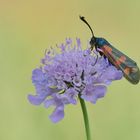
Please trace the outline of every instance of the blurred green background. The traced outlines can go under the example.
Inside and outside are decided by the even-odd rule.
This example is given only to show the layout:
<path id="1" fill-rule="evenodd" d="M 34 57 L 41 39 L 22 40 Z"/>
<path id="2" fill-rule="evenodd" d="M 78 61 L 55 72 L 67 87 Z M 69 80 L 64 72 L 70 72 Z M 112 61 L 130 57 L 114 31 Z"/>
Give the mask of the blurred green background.
<path id="1" fill-rule="evenodd" d="M 79 15 L 84 15 L 93 28 L 96 36 L 102 36 L 108 40 L 117 48 L 122 51 L 135 60 L 140 67 L 140 0 L 86 0 L 88 1 L 82 0 L 39 0 L 0 0 L 0 92 L 0 140 L 78 140 L 85 140 L 85 134 L 83 120 L 80 106 L 79 104 L 75 106 L 71 105 L 67 106 L 65 110 L 65 118 L 59 124 L 54 124 L 47 118 L 52 111 L 52 108 L 47 110 L 42 106 L 37 107 L 30 104 L 27 99 L 28 93 L 34 93 L 35 91 L 30 79 L 32 70 L 40 65 L 40 60 L 44 55 L 44 51 L 47 47 L 56 45 L 64 41 L 65 37 L 71 37 L 74 39 L 77 37 L 81 38 L 83 45 L 85 45 L 91 36 L 89 29 L 79 20 Z M 87 106 L 89 114 L 92 136 L 93 140 L 140 140 L 140 84 L 136 85 L 132 85 L 124 79 L 123 80 L 114 82 L 111 86 L 109 86 L 107 95 L 102 99 L 98 101 L 96 105 L 87 103 Z"/>

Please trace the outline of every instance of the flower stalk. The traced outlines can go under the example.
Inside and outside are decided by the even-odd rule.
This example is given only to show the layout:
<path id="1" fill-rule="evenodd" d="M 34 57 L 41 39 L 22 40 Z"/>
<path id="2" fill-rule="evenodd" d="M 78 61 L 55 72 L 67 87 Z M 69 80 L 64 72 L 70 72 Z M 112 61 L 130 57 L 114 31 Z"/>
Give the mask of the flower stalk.
<path id="1" fill-rule="evenodd" d="M 83 114 L 84 121 L 86 134 L 87 140 L 91 140 L 90 129 L 88 117 L 88 115 L 85 102 L 84 101 L 80 96 L 79 94 L 79 98 L 81 106 L 81 107 Z"/>

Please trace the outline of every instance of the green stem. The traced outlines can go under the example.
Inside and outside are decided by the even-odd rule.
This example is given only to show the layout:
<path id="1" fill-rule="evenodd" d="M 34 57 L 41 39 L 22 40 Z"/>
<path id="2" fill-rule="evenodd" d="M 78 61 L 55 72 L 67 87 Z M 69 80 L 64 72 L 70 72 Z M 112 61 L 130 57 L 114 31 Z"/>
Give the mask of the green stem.
<path id="1" fill-rule="evenodd" d="M 79 94 L 79 98 L 82 110 L 84 119 L 85 127 L 86 132 L 87 140 L 91 140 L 90 129 L 89 124 L 88 115 L 86 107 L 84 100 L 80 97 L 80 96 Z"/>

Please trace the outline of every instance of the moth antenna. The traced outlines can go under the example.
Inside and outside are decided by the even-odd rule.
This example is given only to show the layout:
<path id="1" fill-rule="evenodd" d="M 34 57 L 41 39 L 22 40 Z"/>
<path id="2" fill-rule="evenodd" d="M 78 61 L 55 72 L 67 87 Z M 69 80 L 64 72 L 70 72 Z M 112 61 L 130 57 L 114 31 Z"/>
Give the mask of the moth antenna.
<path id="1" fill-rule="evenodd" d="M 89 28 L 91 32 L 93 37 L 94 37 L 94 34 L 92 29 L 88 22 L 84 19 L 86 18 L 82 16 L 79 16 L 79 17 Z"/>

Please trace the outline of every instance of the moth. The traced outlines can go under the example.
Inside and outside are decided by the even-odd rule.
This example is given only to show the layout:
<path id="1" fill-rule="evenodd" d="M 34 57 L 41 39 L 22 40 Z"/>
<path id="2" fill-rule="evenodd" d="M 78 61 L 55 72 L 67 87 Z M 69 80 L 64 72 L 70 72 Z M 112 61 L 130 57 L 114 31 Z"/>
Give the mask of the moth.
<path id="1" fill-rule="evenodd" d="M 140 71 L 138 67 L 136 62 L 120 51 L 111 45 L 107 40 L 103 38 L 95 37 L 93 31 L 91 27 L 88 23 L 83 16 L 80 16 L 80 18 L 89 28 L 92 34 L 92 37 L 90 41 L 91 49 L 92 51 L 95 48 L 97 52 L 100 52 L 98 53 L 108 59 L 108 61 L 118 69 L 122 71 L 124 76 L 127 80 L 133 84 L 138 84 L 140 79 Z"/>

